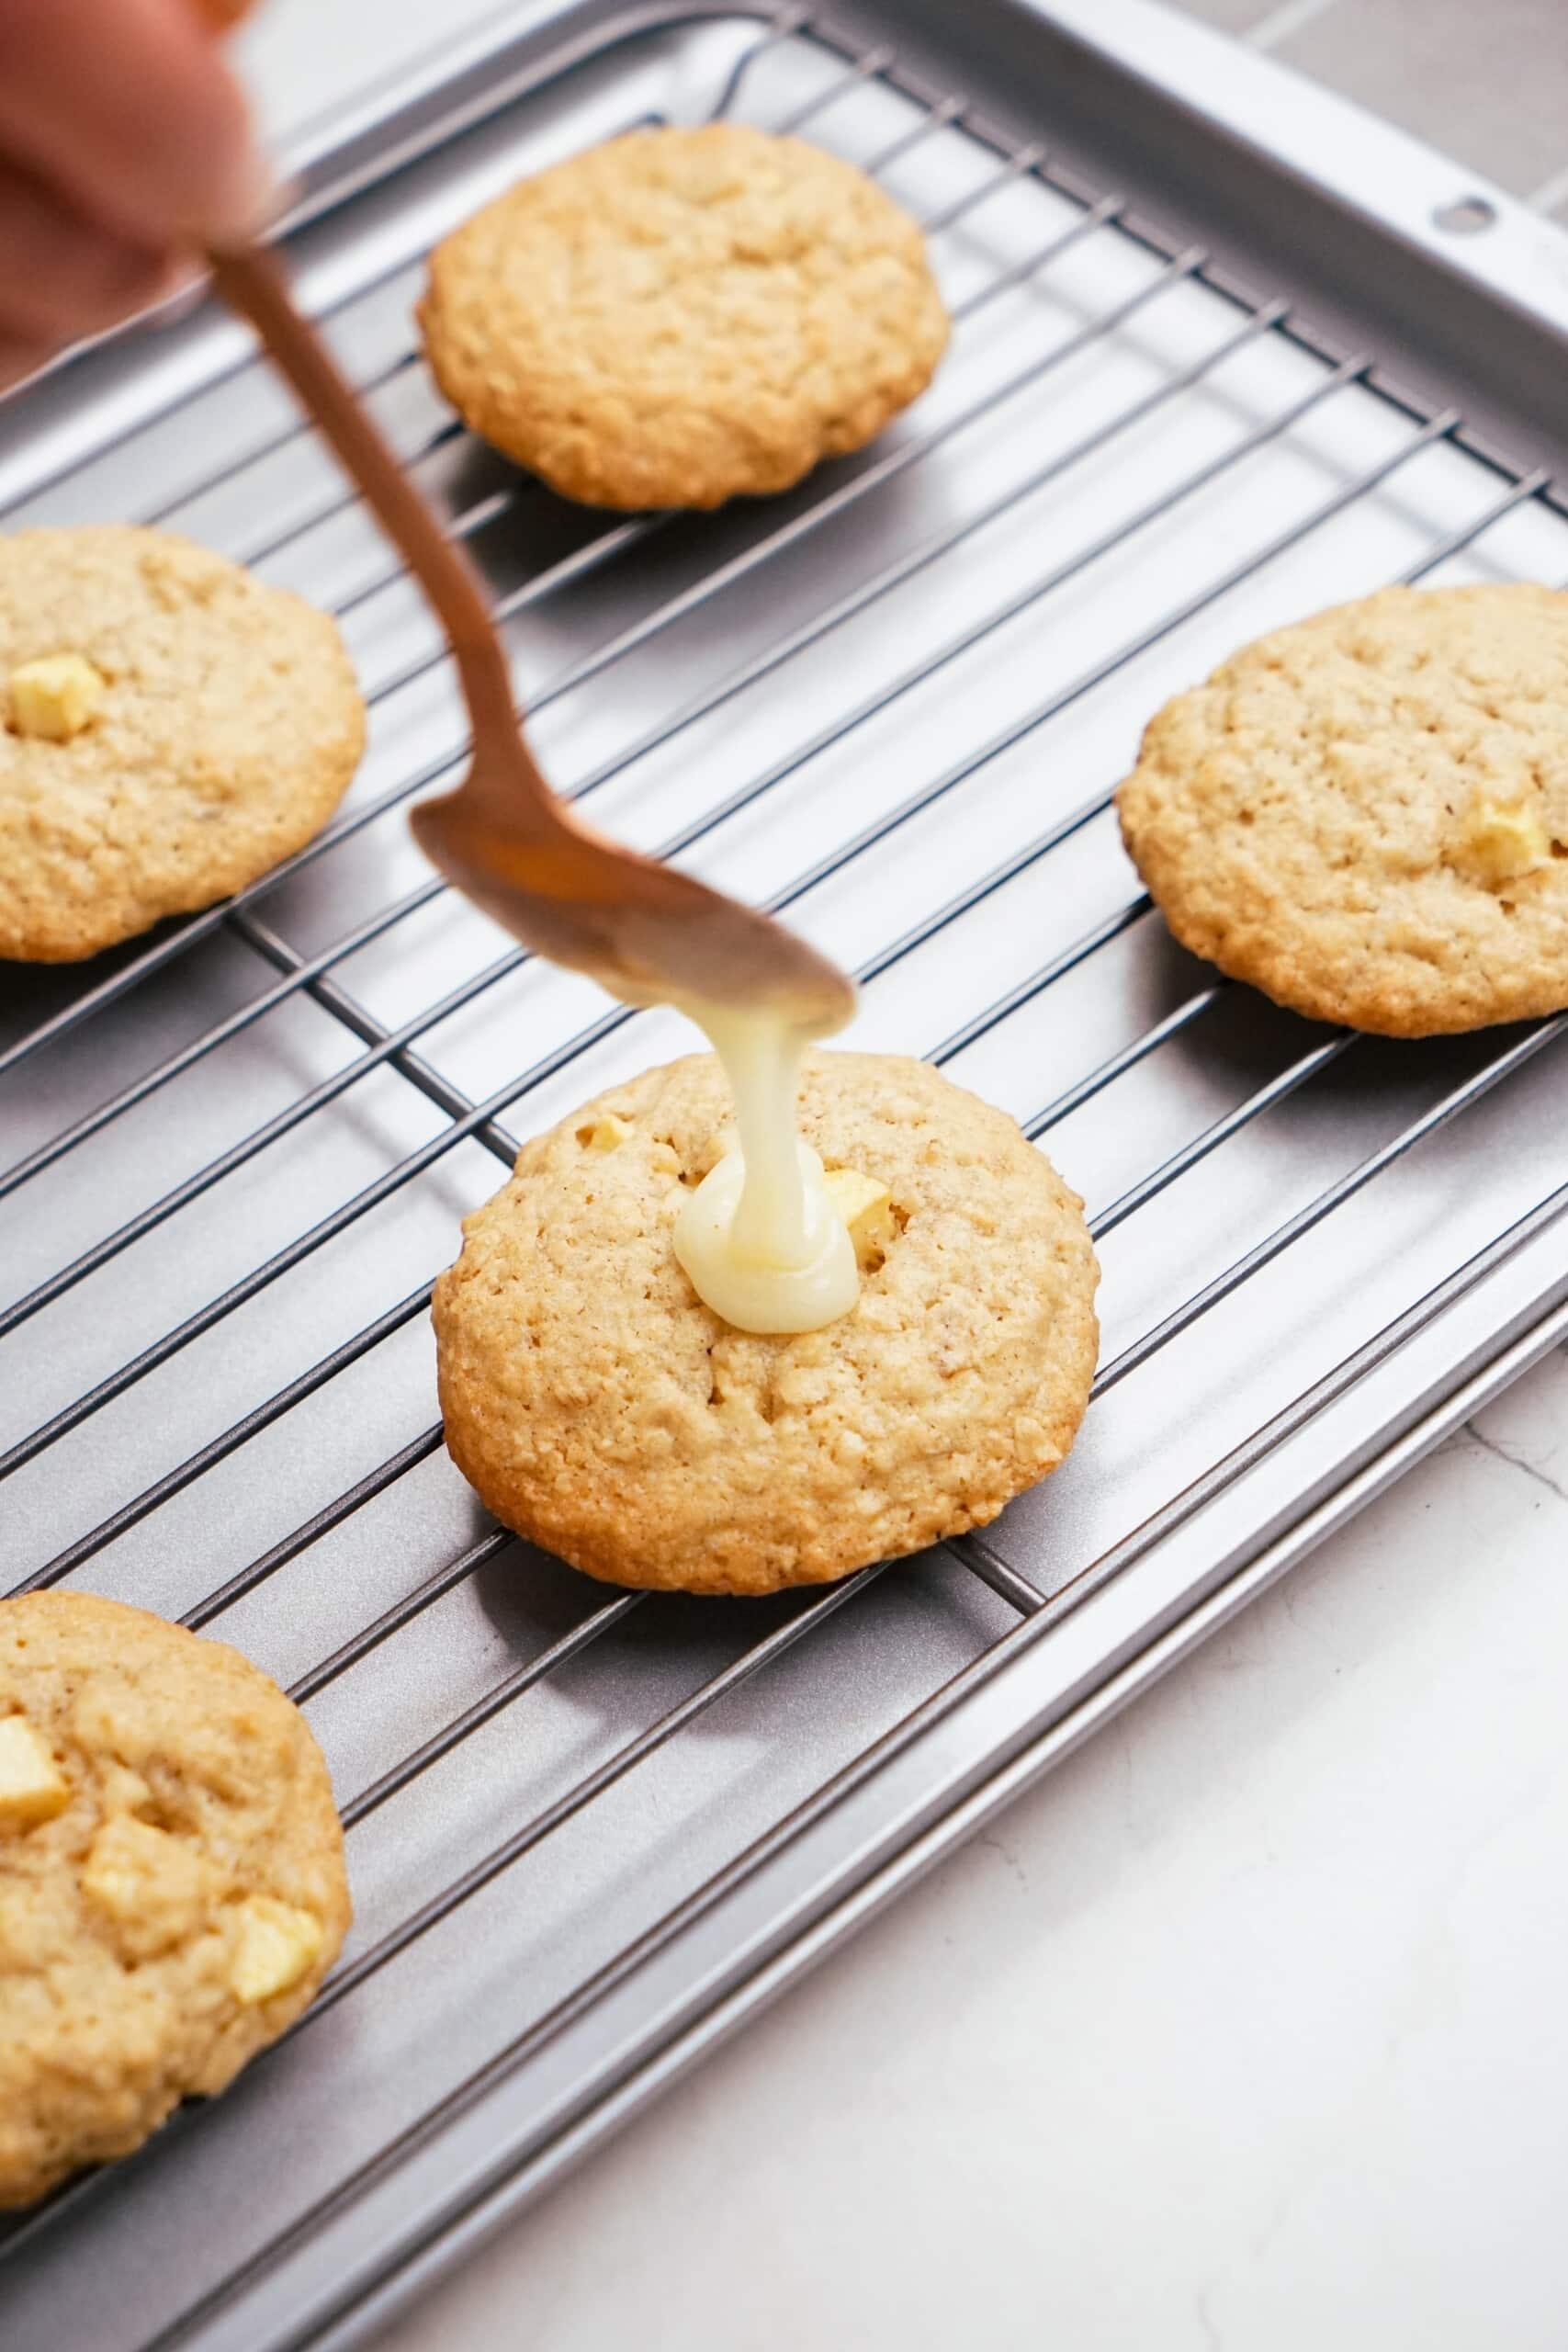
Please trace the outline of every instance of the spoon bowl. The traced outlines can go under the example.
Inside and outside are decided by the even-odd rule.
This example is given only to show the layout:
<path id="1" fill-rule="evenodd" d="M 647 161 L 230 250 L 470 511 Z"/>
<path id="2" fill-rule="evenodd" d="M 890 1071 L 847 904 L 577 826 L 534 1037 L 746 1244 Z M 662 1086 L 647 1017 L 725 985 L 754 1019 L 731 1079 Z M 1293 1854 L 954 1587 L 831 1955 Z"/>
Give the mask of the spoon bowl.
<path id="1" fill-rule="evenodd" d="M 312 327 L 297 311 L 271 254 L 250 245 L 209 255 L 217 290 L 252 325 L 423 587 L 446 638 L 458 672 L 471 729 L 471 766 L 458 787 L 412 810 L 412 828 L 424 854 L 453 884 L 531 950 L 596 978 L 610 993 L 635 1003 L 706 1004 L 768 1014 L 805 1035 L 824 1035 L 843 1026 L 854 1009 L 853 985 L 837 967 L 773 919 L 611 839 L 585 822 L 550 790 L 524 737 L 509 666 L 478 577 L 463 551 L 447 538 Z"/>

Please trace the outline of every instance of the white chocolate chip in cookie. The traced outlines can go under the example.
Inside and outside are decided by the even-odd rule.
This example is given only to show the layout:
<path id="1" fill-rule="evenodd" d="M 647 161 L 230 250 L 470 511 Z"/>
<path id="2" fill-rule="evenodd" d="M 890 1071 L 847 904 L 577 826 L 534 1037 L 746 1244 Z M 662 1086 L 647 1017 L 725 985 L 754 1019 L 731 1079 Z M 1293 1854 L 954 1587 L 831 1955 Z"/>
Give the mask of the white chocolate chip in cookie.
<path id="1" fill-rule="evenodd" d="M 607 1112 L 590 1125 L 579 1129 L 579 1139 L 588 1148 L 602 1152 L 609 1152 L 617 1148 L 633 1132 L 631 1126 L 615 1114 Z"/>
<path id="2" fill-rule="evenodd" d="M 1166 706 L 1146 728 L 1136 767 L 1116 794 L 1124 842 L 1179 944 L 1309 1018 L 1399 1038 L 1453 1034 L 1554 1012 L 1568 1005 L 1568 775 L 1562 715 L 1568 707 L 1568 592 L 1500 580 L 1450 588 L 1398 586 L 1270 632 Z"/>
<path id="3" fill-rule="evenodd" d="M 212 1891 L 211 1874 L 202 1860 L 181 1838 L 130 1815 L 110 1819 L 94 1840 L 82 1872 L 83 1890 L 111 1928 L 117 1947 L 128 1961 L 141 1962 L 175 1948 L 198 1931 Z"/>
<path id="4" fill-rule="evenodd" d="M 837 1168 L 825 1171 L 824 1184 L 833 1206 L 847 1227 L 863 1271 L 882 1262 L 897 1229 L 891 1194 L 887 1186 L 852 1168 Z"/>
<path id="5" fill-rule="evenodd" d="M 248 1899 L 242 1907 L 239 1939 L 231 1973 L 231 1988 L 242 2004 L 254 2007 L 294 1987 L 319 1958 L 325 1943 L 322 1925 L 314 1915 L 270 1897 L 259 1896 Z"/>
<path id="6" fill-rule="evenodd" d="M 348 785 L 364 743 L 364 705 L 336 624 L 286 591 L 256 580 L 225 559 L 161 530 L 86 525 L 0 532 L 0 959 L 50 962 L 83 959 L 169 915 L 209 906 L 261 876 L 316 834 Z"/>
<path id="7" fill-rule="evenodd" d="M 239 1652 L 141 1611 L 86 1592 L 43 1589 L 0 1601 L 0 2211 L 31 2203 L 72 2172 L 129 2154 L 187 2096 L 213 2097 L 303 2012 L 339 1948 L 350 1914 L 341 1833 L 323 1758 L 298 1708 Z M 276 1894 L 307 1907 L 311 1924 L 288 1949 L 315 1957 L 271 1973 L 292 1980 L 274 1997 L 248 2001 L 232 1981 L 251 1901 Z"/>
<path id="8" fill-rule="evenodd" d="M 1450 863 L 1471 878 L 1494 888 L 1550 864 L 1552 853 L 1551 835 L 1537 810 L 1523 802 L 1502 803 L 1485 795 L 1478 795 L 1467 816 L 1462 832 L 1449 853 Z"/>
<path id="9" fill-rule="evenodd" d="M 79 654 L 67 653 L 33 660 L 12 671 L 8 682 L 10 725 L 17 735 L 64 743 L 88 728 L 101 710 L 107 692 L 107 680 L 92 663 Z"/>
<path id="10" fill-rule="evenodd" d="M 740 1163 L 722 1148 L 735 1095 L 717 1057 L 694 1056 L 622 1083 L 525 1145 L 511 1183 L 467 1220 L 462 1258 L 436 1283 L 434 1314 L 446 1440 L 456 1463 L 502 1521 L 608 1583 L 756 1595 L 827 1579 L 985 1522 L 1065 1457 L 1089 1394 L 1096 1354 L 1095 1263 L 1079 1204 L 1011 1119 L 923 1064 L 897 1057 L 808 1052 L 793 1103 L 802 1142 L 816 1157 L 814 1202 L 851 1269 L 850 1310 L 787 1333 L 748 1330 L 706 1303 L 673 1243 L 682 1217 L 725 1171 L 734 1209 Z M 634 1133 L 607 1159 L 586 1161 L 578 1133 L 612 1110 Z M 894 1231 L 883 1265 L 857 1272 L 852 1223 L 871 1238 L 890 1209 Z"/>
<path id="11" fill-rule="evenodd" d="M 0 1719 L 0 1835 L 23 1833 L 60 1814 L 70 1802 L 70 1787 L 57 1767 L 48 1747 L 22 1714 L 15 1713 Z"/>

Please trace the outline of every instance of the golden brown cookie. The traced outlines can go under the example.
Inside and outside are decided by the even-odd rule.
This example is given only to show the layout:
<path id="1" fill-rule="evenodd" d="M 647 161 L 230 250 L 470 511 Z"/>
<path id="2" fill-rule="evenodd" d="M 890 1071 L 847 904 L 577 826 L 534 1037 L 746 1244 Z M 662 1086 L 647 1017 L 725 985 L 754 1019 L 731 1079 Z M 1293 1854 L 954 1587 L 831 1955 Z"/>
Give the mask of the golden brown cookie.
<path id="1" fill-rule="evenodd" d="M 200 909 L 253 881 L 314 837 L 348 786 L 364 747 L 365 707 L 335 625 L 324 615 L 192 542 L 152 529 L 113 526 L 27 530 L 0 540 L 0 957 L 55 962 L 85 957 L 173 913 Z"/>
<path id="2" fill-rule="evenodd" d="M 126 1605 L 77 1593 L 43 1592 L 0 1603 L 0 2208 L 30 2203 L 78 2167 L 128 2154 L 188 2094 L 214 2094 L 307 2007 L 340 1948 L 351 1917 L 341 1833 L 324 1763 L 305 1720 L 272 1682 L 237 1652 Z"/>
<path id="3" fill-rule="evenodd" d="M 1391 589 L 1275 632 L 1235 655 L 1202 686 L 1174 698 L 1147 727 L 1137 766 L 1116 796 L 1125 844 L 1178 939 L 1190 949 L 1305 1016 L 1400 1037 L 1459 1031 L 1552 1012 L 1568 1004 L 1568 594 L 1534 585 L 1497 584 L 1438 590 Z"/>
<path id="4" fill-rule="evenodd" d="M 858 449 L 925 388 L 945 346 L 949 325 L 917 224 L 858 168 L 810 144 L 735 124 L 632 132 L 523 181 L 454 232 L 435 250 L 420 320 L 440 387 L 475 431 L 568 497 L 612 508 L 714 507 L 738 493 L 784 491 L 827 456 Z"/>
<path id="5" fill-rule="evenodd" d="M 801 1131 L 829 1169 L 850 1167 L 890 1188 L 896 1228 L 870 1262 L 854 1313 L 818 1331 L 781 1339 L 736 1331 L 702 1304 L 673 1255 L 671 1232 L 682 1201 L 721 1154 L 731 1105 L 715 1058 L 692 1057 L 615 1088 L 524 1148 L 510 1183 L 467 1221 L 461 1258 L 435 1284 L 434 1318 L 446 1441 L 455 1460 L 499 1519 L 593 1576 L 620 1584 L 746 1594 L 822 1581 L 983 1523 L 1065 1458 L 1086 1408 L 1097 1354 L 1096 1264 L 1078 1201 L 1010 1119 L 916 1060 L 827 1052 L 807 1057 L 800 1093 Z"/>

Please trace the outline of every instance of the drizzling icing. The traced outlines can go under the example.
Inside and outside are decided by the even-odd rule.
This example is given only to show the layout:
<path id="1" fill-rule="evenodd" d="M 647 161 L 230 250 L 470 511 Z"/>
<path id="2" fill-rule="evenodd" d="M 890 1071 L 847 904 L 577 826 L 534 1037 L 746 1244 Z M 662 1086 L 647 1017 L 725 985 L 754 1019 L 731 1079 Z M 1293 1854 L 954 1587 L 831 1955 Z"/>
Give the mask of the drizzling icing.
<path id="1" fill-rule="evenodd" d="M 824 1185 L 822 1162 L 796 1132 L 795 1103 L 804 1037 L 781 1016 L 701 1004 L 683 1007 L 706 1032 L 729 1077 L 736 1105 L 739 1148 L 725 1155 L 684 1204 L 673 1231 L 675 1255 L 705 1303 L 733 1326 L 755 1333 L 797 1333 L 819 1329 L 852 1311 L 859 1295 L 859 1274 L 853 1243 Z"/>

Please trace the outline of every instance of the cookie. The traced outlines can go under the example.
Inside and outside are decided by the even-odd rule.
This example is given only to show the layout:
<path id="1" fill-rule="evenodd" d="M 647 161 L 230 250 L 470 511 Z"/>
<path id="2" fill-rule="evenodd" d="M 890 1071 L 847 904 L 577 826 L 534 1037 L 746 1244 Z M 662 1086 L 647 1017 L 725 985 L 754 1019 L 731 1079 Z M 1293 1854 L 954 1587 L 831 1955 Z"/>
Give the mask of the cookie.
<path id="1" fill-rule="evenodd" d="M 122 2155 L 140 2144 L 186 2095 L 216 2093 L 306 2008 L 340 1949 L 350 1917 L 341 1832 L 323 1759 L 301 1715 L 271 1681 L 237 1652 L 126 1605 L 77 1593 L 43 1592 L 0 1603 L 0 2208 L 29 2203 L 81 2166 Z"/>
<path id="2" fill-rule="evenodd" d="M 1568 595 L 1538 585 L 1497 584 L 1436 590 L 1393 588 L 1275 632 L 1233 656 L 1203 686 L 1175 697 L 1146 729 L 1137 766 L 1116 797 L 1128 852 L 1180 944 L 1304 1016 L 1399 1037 L 1463 1031 L 1568 1007 Z"/>
<path id="3" fill-rule="evenodd" d="M 917 224 L 863 172 L 821 149 L 739 124 L 632 132 L 523 181 L 450 235 L 435 251 L 420 318 L 433 368 L 443 390 L 473 430 L 567 497 L 610 508 L 714 507 L 737 494 L 782 492 L 827 457 L 858 449 L 925 388 L 947 343 L 948 322 Z"/>
<path id="4" fill-rule="evenodd" d="M 498 1519 L 592 1576 L 617 1584 L 749 1595 L 829 1579 L 988 1521 L 1067 1453 L 1087 1404 L 1097 1354 L 1096 1264 L 1078 1201 L 1010 1118 L 913 1059 L 825 1052 L 807 1057 L 799 1096 L 801 1131 L 829 1169 L 851 1168 L 891 1190 L 894 1229 L 868 1263 L 855 1311 L 821 1330 L 787 1338 L 748 1336 L 705 1307 L 673 1255 L 671 1232 L 682 1202 L 730 1141 L 728 1088 L 713 1057 L 689 1057 L 615 1088 L 524 1148 L 510 1183 L 466 1222 L 463 1253 L 434 1288 L 439 1385 L 450 1453 Z"/>
<path id="5" fill-rule="evenodd" d="M 168 534 L 130 526 L 26 530 L 0 540 L 0 957 L 52 962 L 83 958 L 172 914 L 201 909 L 255 880 L 319 831 L 351 781 L 365 742 L 365 708 L 334 623 L 290 594 L 260 582 L 223 558 Z"/>

